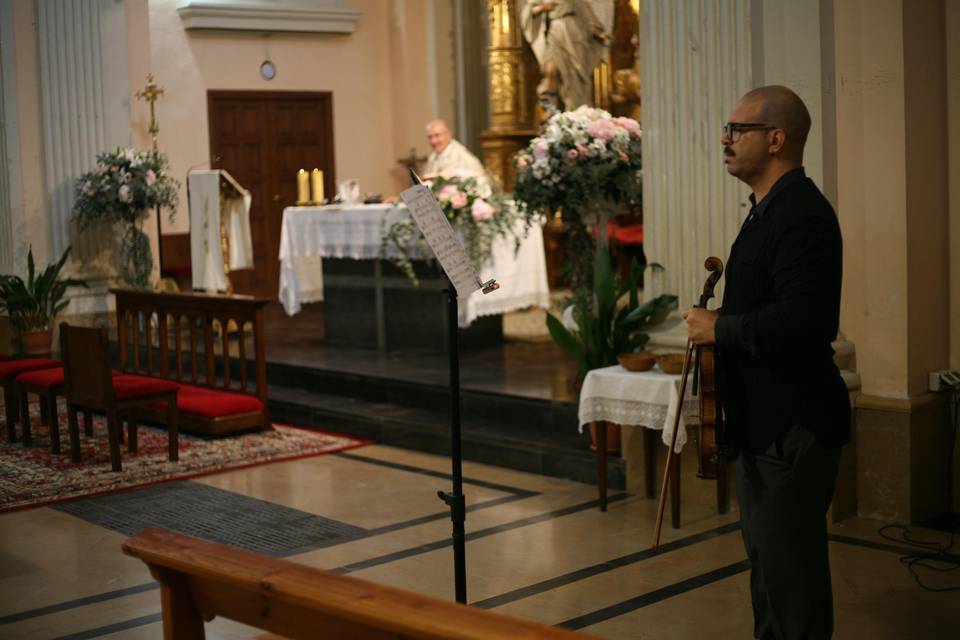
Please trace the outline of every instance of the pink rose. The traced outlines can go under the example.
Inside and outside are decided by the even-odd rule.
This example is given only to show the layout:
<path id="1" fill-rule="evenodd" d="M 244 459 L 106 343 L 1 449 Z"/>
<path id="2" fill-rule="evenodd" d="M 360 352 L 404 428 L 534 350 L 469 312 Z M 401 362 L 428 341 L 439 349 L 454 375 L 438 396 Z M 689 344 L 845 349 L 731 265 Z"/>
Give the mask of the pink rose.
<path id="1" fill-rule="evenodd" d="M 539 160 L 547 158 L 549 154 L 549 146 L 547 142 L 541 139 L 536 139 L 534 143 L 533 150 L 533 155 L 535 159 Z"/>
<path id="2" fill-rule="evenodd" d="M 577 149 L 571 149 L 567 151 L 566 156 L 569 159 L 575 159 L 578 157 L 579 153 Z"/>
<path id="3" fill-rule="evenodd" d="M 471 209 L 471 213 L 474 220 L 478 222 L 490 219 L 494 214 L 495 210 L 491 205 L 482 199 L 478 198 L 473 203 Z"/>
<path id="4" fill-rule="evenodd" d="M 518 169 L 523 170 L 527 168 L 528 162 L 526 155 L 519 155 L 517 158 L 517 165 Z"/>
<path id="5" fill-rule="evenodd" d="M 580 156 L 584 156 L 584 157 L 588 156 L 588 148 L 583 145 L 579 143 L 578 142 L 575 146 Z"/>
<path id="6" fill-rule="evenodd" d="M 152 169 L 148 169 L 145 175 L 145 181 L 148 186 L 154 185 L 156 181 L 156 175 Z"/>
<path id="7" fill-rule="evenodd" d="M 466 205 L 468 200 L 466 195 L 458 190 L 450 199 L 450 203 L 454 209 L 461 209 Z"/>
<path id="8" fill-rule="evenodd" d="M 624 162 L 628 162 L 629 160 L 629 156 L 628 158 L 627 154 L 622 151 L 618 152 L 619 158 Z"/>
<path id="9" fill-rule="evenodd" d="M 449 184 L 441 188 L 437 195 L 438 200 L 443 201 L 450 201 L 455 194 L 459 193 L 458 189 L 455 185 Z"/>
<path id="10" fill-rule="evenodd" d="M 612 120 L 606 119 L 600 119 L 590 123 L 587 128 L 588 133 L 595 138 L 608 142 L 614 138 L 618 127 Z"/>
<path id="11" fill-rule="evenodd" d="M 613 120 L 618 125 L 624 129 L 633 137 L 641 137 L 641 129 L 639 123 L 633 119 L 625 117 L 618 117 Z"/>

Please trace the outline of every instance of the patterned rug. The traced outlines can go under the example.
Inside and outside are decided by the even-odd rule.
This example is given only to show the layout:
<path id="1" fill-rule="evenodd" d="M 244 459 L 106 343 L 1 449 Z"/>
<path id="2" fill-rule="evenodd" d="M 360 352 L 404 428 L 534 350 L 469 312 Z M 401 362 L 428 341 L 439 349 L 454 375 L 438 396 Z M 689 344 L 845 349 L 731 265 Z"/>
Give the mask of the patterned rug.
<path id="1" fill-rule="evenodd" d="M 179 462 L 170 462 L 167 458 L 167 435 L 165 430 L 140 425 L 138 431 L 138 453 L 131 453 L 122 445 L 122 473 L 111 472 L 106 422 L 105 417 L 93 415 L 93 437 L 84 436 L 82 416 L 78 416 L 80 423 L 82 463 L 71 462 L 65 407 L 60 405 L 61 456 L 50 453 L 50 432 L 48 427 L 40 424 L 38 403 L 31 403 L 33 445 L 25 448 L 21 442 L 8 443 L 5 421 L 0 417 L 0 512 L 33 507 L 93 495 L 114 492 L 156 483 L 177 480 L 269 463 L 341 451 L 365 445 L 368 441 L 334 433 L 275 424 L 273 430 L 226 437 L 210 438 L 179 433 Z M 22 432 L 18 423 L 17 436 L 21 438 Z"/>

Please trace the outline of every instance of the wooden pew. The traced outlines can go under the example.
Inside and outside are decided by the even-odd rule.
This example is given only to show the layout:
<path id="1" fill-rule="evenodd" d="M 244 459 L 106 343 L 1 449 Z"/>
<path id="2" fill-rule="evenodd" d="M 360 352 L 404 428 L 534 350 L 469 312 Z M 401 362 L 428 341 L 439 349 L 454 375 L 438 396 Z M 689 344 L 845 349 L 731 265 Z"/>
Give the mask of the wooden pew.
<path id="1" fill-rule="evenodd" d="M 124 553 L 143 560 L 161 585 L 164 640 L 192 640 L 204 638 L 204 622 L 220 616 L 292 639 L 345 638 L 360 640 L 386 639 L 425 640 L 501 640 L 505 638 L 544 639 L 586 639 L 590 636 L 486 610 L 474 608 L 340 574 L 213 543 L 162 529 L 149 528 L 123 543 Z"/>
<path id="2" fill-rule="evenodd" d="M 119 367 L 122 372 L 171 379 L 183 385 L 250 396 L 258 400 L 261 406 L 214 417 L 192 414 L 187 407 L 181 407 L 180 428 L 212 435 L 269 427 L 263 308 L 270 300 L 251 296 L 191 293 L 169 293 L 132 289 L 110 289 L 116 298 L 119 356 Z M 239 363 L 238 376 L 232 376 L 230 352 L 231 336 L 222 329 L 217 337 L 215 324 L 222 328 L 235 325 Z M 253 337 L 254 377 L 248 379 L 246 335 Z M 160 417 L 147 411 L 143 414 L 150 420 Z M 219 355 L 214 345 L 219 342 Z M 229 402 L 230 395 L 222 400 Z"/>

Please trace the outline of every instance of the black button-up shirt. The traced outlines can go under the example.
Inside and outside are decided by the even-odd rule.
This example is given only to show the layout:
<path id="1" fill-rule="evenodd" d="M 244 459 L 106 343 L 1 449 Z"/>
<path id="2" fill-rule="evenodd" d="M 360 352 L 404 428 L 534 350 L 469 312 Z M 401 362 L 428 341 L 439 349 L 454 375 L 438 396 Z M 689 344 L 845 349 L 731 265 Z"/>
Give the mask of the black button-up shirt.
<path id="1" fill-rule="evenodd" d="M 824 446 L 837 447 L 849 441 L 850 413 L 848 391 L 833 360 L 832 343 L 838 332 L 842 273 L 842 242 L 837 218 L 830 204 L 800 167 L 784 174 L 758 204 L 751 195 L 752 209 L 731 249 L 725 272 L 725 292 L 715 330 L 718 350 L 721 400 L 727 427 L 726 443 L 753 453 L 762 453 L 790 427 L 797 424 L 811 431 Z"/>

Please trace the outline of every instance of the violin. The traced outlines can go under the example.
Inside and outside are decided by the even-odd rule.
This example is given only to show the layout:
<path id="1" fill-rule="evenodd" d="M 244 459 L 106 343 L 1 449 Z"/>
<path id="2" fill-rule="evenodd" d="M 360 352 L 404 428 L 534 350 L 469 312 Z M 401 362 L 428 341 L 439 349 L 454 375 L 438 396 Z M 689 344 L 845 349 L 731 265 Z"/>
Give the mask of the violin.
<path id="1" fill-rule="evenodd" d="M 660 495 L 652 550 L 658 549 L 662 526 L 668 483 L 674 458 L 674 453 L 687 384 L 692 364 L 694 371 L 692 395 L 699 396 L 700 414 L 698 457 L 698 477 L 706 479 L 718 479 L 718 502 L 722 512 L 726 512 L 726 476 L 723 462 L 718 453 L 718 443 L 723 440 L 722 412 L 719 405 L 717 377 L 717 351 L 715 345 L 696 345 L 688 339 L 681 379 L 678 403 L 671 442 L 667 455 Z M 707 257 L 704 266 L 709 272 L 696 308 L 706 309 L 710 299 L 714 297 L 714 289 L 723 272 L 723 261 L 716 257 Z"/>
<path id="2" fill-rule="evenodd" d="M 692 396 L 699 396 L 700 411 L 698 477 L 704 479 L 717 479 L 719 475 L 718 441 L 722 440 L 722 415 L 719 405 L 717 377 L 717 354 L 716 345 L 696 345 Z M 723 272 L 723 263 L 719 258 L 709 257 L 705 262 L 705 267 L 710 273 L 704 285 L 697 307 L 706 309 L 710 299 L 714 297 L 714 288 Z"/>

